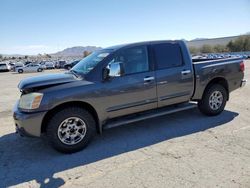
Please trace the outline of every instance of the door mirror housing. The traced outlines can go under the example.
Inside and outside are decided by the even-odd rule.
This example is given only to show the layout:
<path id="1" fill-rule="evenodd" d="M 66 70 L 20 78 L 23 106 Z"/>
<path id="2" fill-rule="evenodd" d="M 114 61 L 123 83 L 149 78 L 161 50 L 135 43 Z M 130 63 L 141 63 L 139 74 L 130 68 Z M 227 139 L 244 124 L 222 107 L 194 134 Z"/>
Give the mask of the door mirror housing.
<path id="1" fill-rule="evenodd" d="M 123 63 L 117 62 L 113 63 L 112 62 L 109 66 L 110 70 L 109 75 L 111 77 L 120 77 L 122 74 L 122 65 L 121 64 Z"/>
<path id="2" fill-rule="evenodd" d="M 103 79 L 105 80 L 109 78 L 118 77 L 122 76 L 124 73 L 123 63 L 121 62 L 117 62 L 109 64 L 105 69 L 104 67 L 103 74 Z"/>

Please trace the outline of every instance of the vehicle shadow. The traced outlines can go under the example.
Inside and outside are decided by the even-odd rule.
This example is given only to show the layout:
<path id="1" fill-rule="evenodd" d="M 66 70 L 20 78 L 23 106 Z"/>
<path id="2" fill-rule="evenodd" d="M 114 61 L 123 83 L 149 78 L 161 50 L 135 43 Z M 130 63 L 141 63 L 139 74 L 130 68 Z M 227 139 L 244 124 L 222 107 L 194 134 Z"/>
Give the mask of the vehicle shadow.
<path id="1" fill-rule="evenodd" d="M 209 117 L 201 115 L 197 109 L 193 109 L 165 116 L 131 124 L 107 130 L 101 135 L 97 135 L 89 146 L 85 150 L 72 154 L 62 154 L 57 152 L 49 147 L 48 143 L 41 139 L 22 138 L 13 133 L 0 137 L 0 187 L 5 187 L 12 186 L 29 181 L 35 181 L 41 185 L 41 187 L 57 187 L 62 185 L 65 183 L 63 179 L 54 177 L 54 174 L 66 170 L 96 162 L 110 157 L 118 155 L 152 145 L 178 137 L 192 134 L 222 125 L 233 120 L 239 114 L 231 111 L 224 111 L 221 115 L 214 117 Z"/>

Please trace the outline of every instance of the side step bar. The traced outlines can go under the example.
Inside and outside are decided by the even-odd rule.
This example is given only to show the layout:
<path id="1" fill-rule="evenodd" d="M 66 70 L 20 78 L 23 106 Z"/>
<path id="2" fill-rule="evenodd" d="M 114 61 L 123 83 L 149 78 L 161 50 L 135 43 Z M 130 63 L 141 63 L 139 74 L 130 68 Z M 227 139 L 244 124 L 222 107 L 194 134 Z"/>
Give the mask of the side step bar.
<path id="1" fill-rule="evenodd" d="M 152 110 L 140 113 L 139 113 L 136 115 L 130 115 L 123 117 L 119 117 L 109 121 L 102 127 L 105 129 L 107 129 L 135 122 L 144 120 L 169 114 L 173 113 L 190 109 L 198 107 L 196 102 L 188 102 L 190 103 L 185 103 L 176 105 L 172 105 L 167 107 Z"/>

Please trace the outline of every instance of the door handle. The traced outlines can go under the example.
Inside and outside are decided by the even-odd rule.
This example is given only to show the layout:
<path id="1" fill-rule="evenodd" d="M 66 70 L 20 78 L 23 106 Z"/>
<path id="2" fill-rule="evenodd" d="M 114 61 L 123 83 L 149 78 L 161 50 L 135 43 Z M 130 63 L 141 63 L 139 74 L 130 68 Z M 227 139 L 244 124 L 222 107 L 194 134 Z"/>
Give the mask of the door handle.
<path id="1" fill-rule="evenodd" d="M 163 85 L 168 83 L 168 81 L 162 81 L 157 83 L 159 84 L 157 85 Z"/>
<path id="2" fill-rule="evenodd" d="M 155 79 L 154 77 L 146 77 L 145 76 L 144 81 L 147 82 L 151 81 Z"/>
<path id="3" fill-rule="evenodd" d="M 191 72 L 191 70 L 184 70 L 180 73 L 183 75 L 190 74 Z"/>

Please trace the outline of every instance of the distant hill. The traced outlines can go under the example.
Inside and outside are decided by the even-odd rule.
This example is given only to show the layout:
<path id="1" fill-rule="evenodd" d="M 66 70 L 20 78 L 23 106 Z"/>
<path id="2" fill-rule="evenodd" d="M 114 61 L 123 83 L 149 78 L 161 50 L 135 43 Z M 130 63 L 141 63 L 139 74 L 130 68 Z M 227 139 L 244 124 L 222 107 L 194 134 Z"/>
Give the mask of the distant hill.
<path id="1" fill-rule="evenodd" d="M 232 39 L 232 41 L 236 40 L 239 36 L 250 35 L 250 32 L 247 33 L 243 35 L 226 37 L 216 38 L 209 39 L 207 38 L 198 38 L 188 41 L 184 39 L 181 40 L 184 40 L 186 42 L 189 47 L 201 48 L 204 44 L 207 44 L 213 46 L 220 44 L 221 45 L 227 45 Z M 93 46 L 84 46 L 86 47 L 81 46 L 77 46 L 75 47 L 67 48 L 61 51 L 51 54 L 49 55 L 56 56 L 60 56 L 64 57 L 69 56 L 76 57 L 83 56 L 83 52 L 86 51 L 92 52 L 103 48 L 99 47 Z M 25 55 L 11 54 L 1 54 L 5 57 L 20 57 Z"/>
<path id="2" fill-rule="evenodd" d="M 197 41 L 202 40 L 207 40 L 209 38 L 196 38 L 190 41 L 196 41 L 199 40 Z"/>
<path id="3" fill-rule="evenodd" d="M 73 56 L 71 57 L 76 56 L 83 56 L 83 52 L 86 51 L 92 52 L 97 50 L 101 49 L 101 47 L 91 46 L 87 46 L 85 47 L 81 46 L 77 46 L 75 47 L 67 48 L 63 50 L 53 54 L 50 55 L 55 56 Z"/>
<path id="4" fill-rule="evenodd" d="M 232 36 L 230 37 L 223 37 L 219 38 L 205 39 L 199 39 L 199 38 L 189 41 L 187 41 L 187 45 L 191 47 L 194 47 L 199 48 L 203 46 L 205 44 L 213 46 L 220 44 L 218 45 L 227 45 L 232 39 L 232 41 L 236 40 L 239 36 Z"/>

